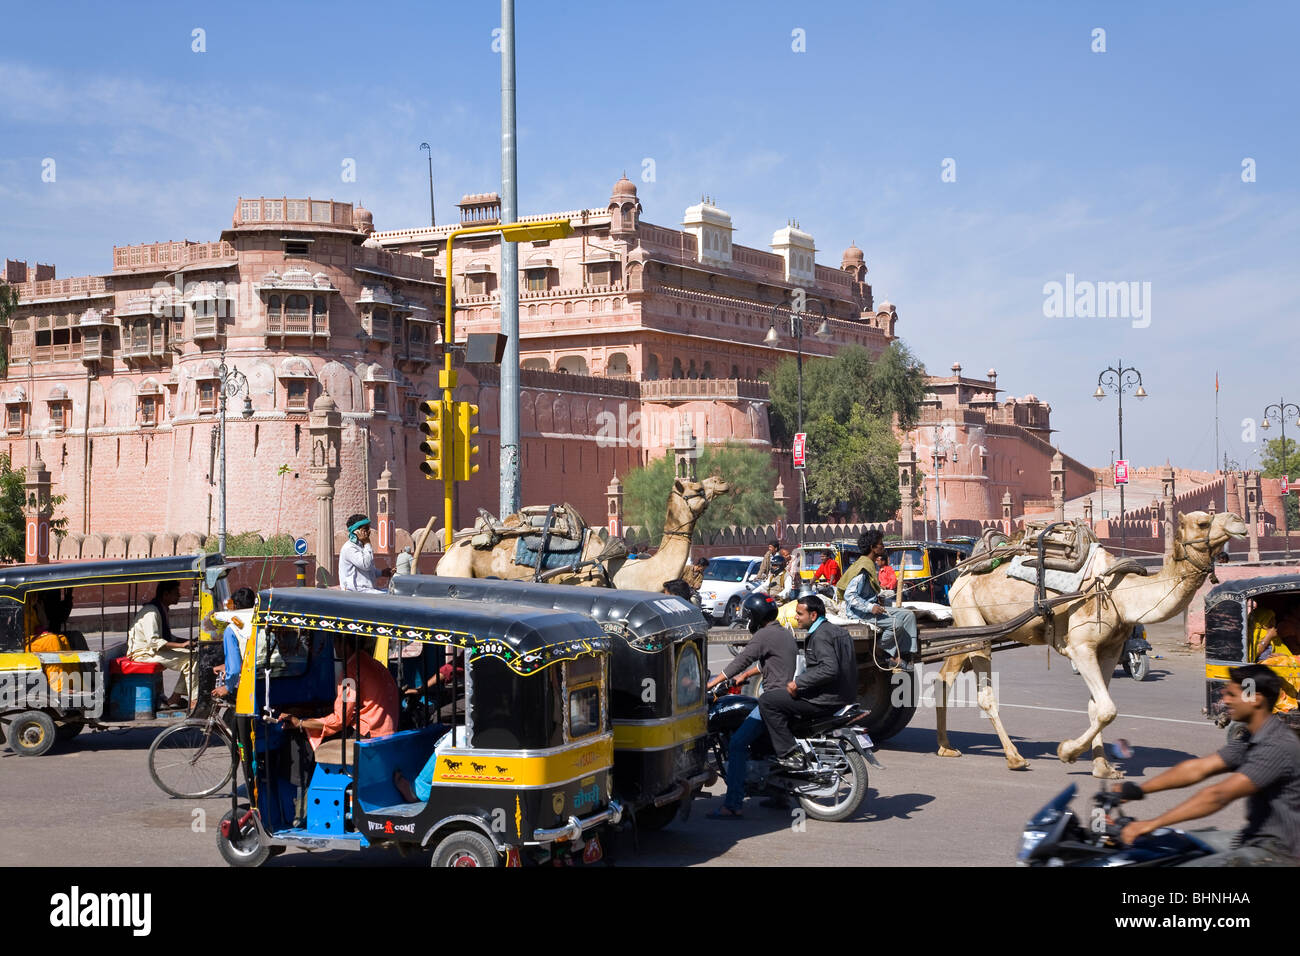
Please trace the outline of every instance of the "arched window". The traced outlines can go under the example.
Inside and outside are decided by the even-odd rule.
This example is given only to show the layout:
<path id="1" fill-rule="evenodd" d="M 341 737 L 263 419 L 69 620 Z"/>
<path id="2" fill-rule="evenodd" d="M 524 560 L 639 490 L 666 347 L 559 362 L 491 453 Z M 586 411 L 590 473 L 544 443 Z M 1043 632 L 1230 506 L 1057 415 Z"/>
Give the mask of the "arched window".
<path id="1" fill-rule="evenodd" d="M 680 379 L 684 377 L 683 369 L 680 358 L 676 357 L 673 359 L 671 377 L 673 379 Z"/>
<path id="2" fill-rule="evenodd" d="M 313 309 L 316 315 L 323 315 L 327 310 L 326 300 L 324 296 L 315 296 L 313 300 Z"/>

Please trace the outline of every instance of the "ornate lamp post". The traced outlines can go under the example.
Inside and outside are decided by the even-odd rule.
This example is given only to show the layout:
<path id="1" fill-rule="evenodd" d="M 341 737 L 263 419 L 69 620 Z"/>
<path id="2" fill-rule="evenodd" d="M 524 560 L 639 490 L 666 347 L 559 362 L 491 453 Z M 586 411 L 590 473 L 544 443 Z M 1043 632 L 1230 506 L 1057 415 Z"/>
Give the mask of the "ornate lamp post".
<path id="1" fill-rule="evenodd" d="M 796 433 L 803 433 L 803 361 L 802 346 L 805 319 L 803 314 L 788 308 L 790 335 L 796 342 L 797 383 L 797 418 Z M 776 346 L 780 340 L 780 334 L 776 331 L 777 315 L 786 303 L 777 303 L 771 309 L 769 330 L 762 341 L 769 346 Z M 798 475 L 798 509 L 799 521 L 798 542 L 801 549 L 804 543 L 804 475 Z M 821 341 L 826 341 L 831 337 L 825 305 L 816 299 L 823 320 L 813 334 Z"/>
<path id="2" fill-rule="evenodd" d="M 219 474 L 219 553 L 225 555 L 227 534 L 226 515 L 227 494 L 226 477 L 226 436 L 227 400 L 245 392 L 241 416 L 246 420 L 251 419 L 254 413 L 246 376 L 237 369 L 226 365 L 223 351 L 217 371 L 219 381 L 220 443 Z"/>
<path id="3" fill-rule="evenodd" d="M 1265 410 L 1261 428 L 1268 430 L 1271 426 L 1268 416 L 1273 415 L 1280 421 L 1282 445 L 1282 474 L 1289 476 L 1288 466 L 1287 443 L 1285 432 L 1286 418 L 1288 414 L 1296 419 L 1296 424 L 1300 427 L 1300 406 L 1280 400 L 1277 404 L 1269 405 Z M 1286 505 L 1286 495 L 1282 499 L 1282 513 L 1284 528 L 1284 545 L 1286 558 L 1290 559 L 1289 538 L 1289 524 Z"/>
<path id="4" fill-rule="evenodd" d="M 934 439 L 932 445 L 932 457 L 936 491 L 936 541 L 942 541 L 941 517 L 942 513 L 942 503 L 940 483 L 940 473 L 946 460 L 950 454 L 953 465 L 958 463 L 958 446 L 956 442 L 943 438 L 943 425 L 934 425 Z"/>
<path id="5" fill-rule="evenodd" d="M 1122 360 L 1114 367 L 1108 367 L 1099 374 L 1097 388 L 1092 396 L 1101 402 L 1106 396 L 1106 389 L 1113 391 L 1118 397 L 1119 460 L 1124 459 L 1123 438 L 1122 397 L 1125 391 L 1133 391 L 1136 398 L 1140 400 L 1146 398 L 1147 394 L 1142 384 L 1141 374 L 1136 368 L 1123 366 Z M 1125 484 L 1119 484 L 1120 499 L 1121 553 L 1126 552 L 1125 509 Z"/>

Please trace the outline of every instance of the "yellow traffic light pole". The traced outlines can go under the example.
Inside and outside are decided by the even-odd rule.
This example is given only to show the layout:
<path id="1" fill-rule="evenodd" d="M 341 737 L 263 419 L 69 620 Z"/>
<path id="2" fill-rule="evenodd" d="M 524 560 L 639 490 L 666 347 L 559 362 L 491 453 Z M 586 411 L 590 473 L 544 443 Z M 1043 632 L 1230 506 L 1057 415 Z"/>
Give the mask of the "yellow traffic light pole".
<path id="1" fill-rule="evenodd" d="M 472 464 L 473 453 L 478 448 L 468 445 L 461 454 L 455 447 L 459 436 L 453 437 L 461 423 L 462 416 L 453 399 L 458 377 L 452 366 L 452 346 L 454 342 L 454 308 L 452 254 L 454 239 L 464 235 L 500 232 L 505 242 L 515 242 L 563 238 L 573 233 L 572 224 L 567 217 L 534 222 L 476 226 L 453 230 L 448 234 L 445 255 L 445 281 L 444 365 L 439 374 L 439 385 L 442 390 L 442 409 L 439 416 L 441 437 L 441 478 L 443 485 L 445 524 L 445 549 L 452 546 L 454 530 L 453 484 L 458 479 L 465 480 L 478 468 Z M 466 443 L 478 429 L 471 422 L 478 408 L 472 407 L 463 414 Z M 457 461 L 463 461 L 464 467 L 458 471 Z"/>

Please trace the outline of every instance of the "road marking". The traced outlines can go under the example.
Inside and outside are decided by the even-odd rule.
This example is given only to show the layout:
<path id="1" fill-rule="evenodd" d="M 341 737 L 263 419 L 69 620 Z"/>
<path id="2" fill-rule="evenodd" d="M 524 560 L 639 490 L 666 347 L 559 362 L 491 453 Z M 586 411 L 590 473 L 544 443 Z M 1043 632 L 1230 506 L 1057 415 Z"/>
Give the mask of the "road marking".
<path id="1" fill-rule="evenodd" d="M 1204 725 L 1208 722 L 1202 719 L 1201 721 L 1151 716 L 1126 714 L 1121 713 L 1116 715 L 1116 720 L 1121 718 L 1138 719 L 1199 725 Z M 1004 707 L 1060 712 L 1087 715 L 1088 711 L 1082 710 L 1006 703 L 998 702 L 999 708 Z"/>

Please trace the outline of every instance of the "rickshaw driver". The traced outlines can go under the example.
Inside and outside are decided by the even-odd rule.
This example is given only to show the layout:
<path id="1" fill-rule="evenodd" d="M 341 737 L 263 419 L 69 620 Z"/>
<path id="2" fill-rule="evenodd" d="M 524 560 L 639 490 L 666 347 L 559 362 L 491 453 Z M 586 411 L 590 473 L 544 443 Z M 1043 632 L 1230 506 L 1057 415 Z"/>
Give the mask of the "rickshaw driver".
<path id="1" fill-rule="evenodd" d="M 1211 776 L 1228 772 L 1226 779 L 1200 791 L 1176 807 L 1151 820 L 1126 824 L 1120 839 L 1127 844 L 1159 828 L 1208 816 L 1243 796 L 1247 802 L 1247 824 L 1234 841 L 1236 847 L 1193 860 L 1188 866 L 1300 866 L 1300 741 L 1282 719 L 1272 715 L 1283 681 L 1266 666 L 1252 664 L 1229 669 L 1230 679 L 1221 696 L 1232 719 L 1246 723 L 1250 739 L 1231 742 L 1213 755 L 1185 760 L 1144 784 L 1126 782 L 1115 789 L 1127 800 L 1137 800 L 1150 793 L 1194 785 Z"/>
<path id="2" fill-rule="evenodd" d="M 388 670 L 368 653 L 356 646 L 356 637 L 335 634 L 334 639 L 335 657 L 343 657 L 343 672 L 332 712 L 324 718 L 301 718 L 287 711 L 280 715 L 280 721 L 291 727 L 303 730 L 315 752 L 328 739 L 347 736 L 355 730 L 356 714 L 353 707 L 360 698 L 360 731 L 363 738 L 387 737 L 397 731 L 400 711 L 400 696 L 396 682 Z M 360 673 L 359 686 L 354 686 L 359 663 Z"/>
<path id="3" fill-rule="evenodd" d="M 172 695 L 161 703 L 165 707 L 178 707 L 197 687 L 194 675 L 194 656 L 191 652 L 192 643 L 187 640 L 174 640 L 171 630 L 167 610 L 180 601 L 180 585 L 178 581 L 165 581 L 158 584 L 153 599 L 141 607 L 128 632 L 128 658 L 136 662 L 157 664 L 178 671 L 180 675 Z"/>

